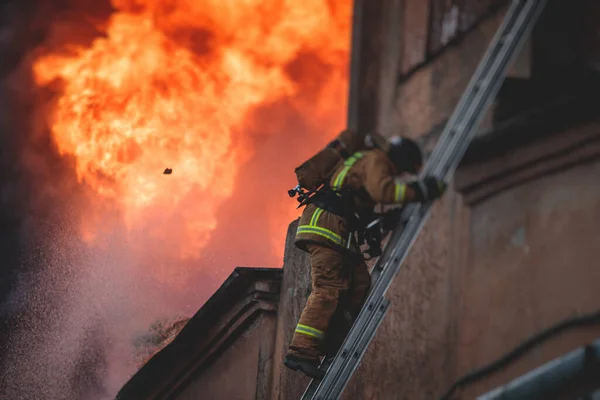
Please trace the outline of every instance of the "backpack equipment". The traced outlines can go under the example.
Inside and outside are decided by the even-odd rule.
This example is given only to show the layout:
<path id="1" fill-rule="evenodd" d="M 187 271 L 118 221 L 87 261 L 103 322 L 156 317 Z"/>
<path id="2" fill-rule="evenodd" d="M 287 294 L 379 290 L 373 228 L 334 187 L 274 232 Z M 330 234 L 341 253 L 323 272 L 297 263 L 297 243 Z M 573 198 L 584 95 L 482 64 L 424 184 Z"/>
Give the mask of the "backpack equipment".
<path id="1" fill-rule="evenodd" d="M 364 133 L 350 129 L 343 131 L 331 142 L 324 148 L 318 152 L 295 169 L 295 173 L 298 181 L 298 185 L 292 189 L 288 190 L 288 196 L 294 197 L 298 194 L 299 207 L 303 206 L 310 195 L 317 191 L 320 187 L 328 182 L 338 165 L 357 151 L 377 147 L 387 151 L 389 146 L 386 139 L 382 136 L 374 132 Z"/>

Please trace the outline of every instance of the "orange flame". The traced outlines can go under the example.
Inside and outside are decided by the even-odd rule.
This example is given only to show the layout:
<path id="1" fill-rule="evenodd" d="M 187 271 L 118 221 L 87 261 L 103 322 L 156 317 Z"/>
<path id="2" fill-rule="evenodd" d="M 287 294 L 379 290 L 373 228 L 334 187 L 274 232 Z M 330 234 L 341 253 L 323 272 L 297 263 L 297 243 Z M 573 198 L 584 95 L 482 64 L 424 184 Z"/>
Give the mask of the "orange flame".
<path id="1" fill-rule="evenodd" d="M 97 194 L 100 201 L 109 201 L 120 209 L 129 230 L 154 223 L 158 235 L 173 235 L 165 229 L 165 221 L 177 220 L 177 258 L 198 258 L 218 224 L 217 209 L 232 195 L 240 169 L 255 153 L 245 126 L 251 113 L 262 105 L 303 96 L 307 90 L 315 95 L 308 101 L 291 101 L 290 106 L 321 123 L 319 141 L 324 142 L 341 127 L 342 122 L 349 40 L 350 2 L 317 0 L 112 0 L 115 11 L 104 28 L 105 36 L 95 39 L 89 48 L 76 45 L 38 57 L 34 64 L 35 81 L 42 86 L 60 79 L 63 87 L 49 118 L 52 134 L 60 153 L 74 158 L 77 177 Z M 288 71 L 301 53 L 312 53 L 335 72 L 324 88 L 307 86 Z M 274 210 L 273 240 L 279 247 L 294 207 L 290 204 L 287 210 Z M 90 217 L 84 227 L 91 239 L 103 220 Z M 162 175 L 164 168 L 173 168 L 173 175 Z"/>

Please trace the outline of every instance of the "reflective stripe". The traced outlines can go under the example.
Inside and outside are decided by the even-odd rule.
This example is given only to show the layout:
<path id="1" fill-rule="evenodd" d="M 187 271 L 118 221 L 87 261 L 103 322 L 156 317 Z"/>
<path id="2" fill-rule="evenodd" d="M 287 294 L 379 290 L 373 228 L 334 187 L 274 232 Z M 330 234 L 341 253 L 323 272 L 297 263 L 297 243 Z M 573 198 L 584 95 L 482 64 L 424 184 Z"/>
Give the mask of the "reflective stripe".
<path id="1" fill-rule="evenodd" d="M 357 161 L 363 157 L 363 153 L 357 152 L 350 157 L 344 161 L 344 167 L 337 176 L 334 180 L 332 187 L 335 190 L 339 190 L 342 186 L 347 174 L 352 167 Z"/>
<path id="2" fill-rule="evenodd" d="M 328 239 L 339 245 L 345 246 L 345 240 L 340 236 L 332 231 L 318 226 L 303 225 L 298 227 L 297 231 L 297 235 L 302 234 L 314 234 L 319 235 Z"/>
<path id="3" fill-rule="evenodd" d="M 346 160 L 344 162 L 345 165 L 348 166 L 353 166 L 357 161 L 363 157 L 363 153 L 361 152 L 356 152 L 350 157 Z"/>
<path id="4" fill-rule="evenodd" d="M 299 226 L 296 233 L 297 235 L 306 234 L 314 234 L 325 238 L 333 242 L 338 245 L 342 246 L 346 246 L 346 240 L 336 233 L 330 230 L 317 225 L 318 221 L 324 210 L 320 208 L 317 208 L 311 217 L 309 225 L 303 225 Z M 357 152 L 344 161 L 344 167 L 334 180 L 333 189 L 338 190 L 340 189 L 348 172 L 357 161 L 363 157 L 363 153 Z"/>
<path id="5" fill-rule="evenodd" d="M 406 184 L 397 182 L 395 184 L 394 202 L 396 203 L 403 202 L 405 198 L 406 192 Z"/>
<path id="6" fill-rule="evenodd" d="M 325 333 L 321 331 L 306 325 L 298 324 L 295 331 L 299 333 L 305 334 L 319 339 L 323 339 Z"/>
<path id="7" fill-rule="evenodd" d="M 311 216 L 310 226 L 317 226 L 318 219 L 319 219 L 324 210 L 320 208 L 317 208 L 312 217 Z"/>

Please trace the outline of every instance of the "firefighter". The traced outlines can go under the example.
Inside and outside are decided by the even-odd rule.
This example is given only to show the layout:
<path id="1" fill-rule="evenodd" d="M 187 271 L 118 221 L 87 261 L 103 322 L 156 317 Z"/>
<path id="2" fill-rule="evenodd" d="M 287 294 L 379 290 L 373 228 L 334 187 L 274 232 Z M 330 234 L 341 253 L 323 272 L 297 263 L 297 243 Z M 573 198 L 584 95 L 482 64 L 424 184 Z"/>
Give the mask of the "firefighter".
<path id="1" fill-rule="evenodd" d="M 330 192 L 336 195 L 323 196 L 307 205 L 301 216 L 294 244 L 310 254 L 312 290 L 296 328 L 283 363 L 290 369 L 302 372 L 312 378 L 321 379 L 325 373 L 318 369 L 321 355 L 333 356 L 341 344 L 338 336 L 341 329 L 344 336 L 361 309 L 370 288 L 370 275 L 357 243 L 352 234 L 357 224 L 350 215 L 358 215 L 372 211 L 376 204 L 387 205 L 429 201 L 440 198 L 447 186 L 442 180 L 429 176 L 421 180 L 406 181 L 404 174 L 417 175 L 422 168 L 422 153 L 417 144 L 408 138 L 394 137 L 385 148 L 375 148 L 355 153 L 338 164 L 329 183 Z M 339 317 L 343 311 L 346 315 L 347 326 L 341 327 L 345 320 Z M 352 209 L 348 210 L 348 203 Z"/>

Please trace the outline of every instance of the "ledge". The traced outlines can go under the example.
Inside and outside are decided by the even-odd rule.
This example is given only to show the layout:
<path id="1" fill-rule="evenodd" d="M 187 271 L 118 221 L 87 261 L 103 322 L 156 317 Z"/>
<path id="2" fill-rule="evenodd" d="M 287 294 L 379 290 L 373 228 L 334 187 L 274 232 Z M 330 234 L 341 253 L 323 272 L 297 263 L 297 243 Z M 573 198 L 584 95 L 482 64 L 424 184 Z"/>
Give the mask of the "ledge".
<path id="1" fill-rule="evenodd" d="M 462 193 L 467 204 L 473 205 L 509 188 L 540 177 L 578 164 L 592 161 L 600 158 L 600 119 L 597 111 L 600 107 L 599 99 L 590 95 L 565 98 L 556 101 L 552 104 L 528 111 L 498 126 L 474 140 L 467 151 L 455 175 L 454 182 L 456 190 Z"/>

